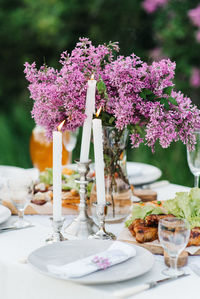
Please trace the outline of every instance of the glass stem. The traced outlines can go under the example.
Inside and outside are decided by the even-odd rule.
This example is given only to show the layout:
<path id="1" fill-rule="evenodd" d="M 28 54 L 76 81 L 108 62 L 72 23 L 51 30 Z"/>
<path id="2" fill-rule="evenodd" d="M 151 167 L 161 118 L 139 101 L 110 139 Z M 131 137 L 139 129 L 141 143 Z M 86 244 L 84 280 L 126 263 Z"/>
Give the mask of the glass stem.
<path id="1" fill-rule="evenodd" d="M 72 151 L 69 151 L 68 154 L 69 155 L 68 158 L 68 163 L 71 164 L 72 162 Z"/>
<path id="2" fill-rule="evenodd" d="M 194 187 L 197 188 L 199 187 L 199 175 L 195 175 L 194 178 L 195 178 L 194 183 Z"/>
<path id="3" fill-rule="evenodd" d="M 174 276 L 177 276 L 177 261 L 178 257 L 171 257 L 170 260 L 170 267 L 173 271 L 174 272 Z"/>
<path id="4" fill-rule="evenodd" d="M 20 222 L 23 222 L 24 218 L 24 209 L 20 209 L 19 211 L 18 209 L 18 217 Z"/>

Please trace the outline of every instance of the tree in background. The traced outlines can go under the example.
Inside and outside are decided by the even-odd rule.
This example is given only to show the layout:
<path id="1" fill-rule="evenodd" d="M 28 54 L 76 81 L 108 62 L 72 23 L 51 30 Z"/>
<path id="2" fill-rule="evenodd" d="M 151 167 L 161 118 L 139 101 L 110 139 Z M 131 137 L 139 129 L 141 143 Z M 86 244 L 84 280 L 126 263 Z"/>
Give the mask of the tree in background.
<path id="1" fill-rule="evenodd" d="M 150 51 L 150 55 L 152 55 L 158 59 L 162 56 L 169 56 L 172 61 L 176 61 L 177 65 L 177 70 L 176 83 L 177 87 L 192 97 L 195 102 L 199 105 L 200 91 L 200 13 L 200 0 L 195 0 L 191 1 L 187 0 L 145 0 L 141 3 L 147 15 L 151 15 L 154 41 L 157 47 Z"/>
<path id="2" fill-rule="evenodd" d="M 137 4 L 137 0 L 130 0 L 128 1 L 118 0 L 103 1 L 97 0 L 1 0 L 0 5 L 0 39 L 1 43 L 0 52 L 0 59 L 1 63 L 0 74 L 0 100 L 1 104 L 0 121 L 0 164 L 6 164 L 22 166 L 24 167 L 31 166 L 28 150 L 29 142 L 29 137 L 34 124 L 30 117 L 31 103 L 28 99 L 29 95 L 27 89 L 27 84 L 24 77 L 23 70 L 25 61 L 36 61 L 39 66 L 45 61 L 50 65 L 57 67 L 57 62 L 62 51 L 73 49 L 80 36 L 90 38 L 96 44 L 112 41 L 119 41 L 122 45 L 121 54 L 128 54 L 134 51 L 144 59 L 147 57 L 147 52 L 152 46 L 151 41 L 150 20 L 145 22 L 140 22 L 145 16 L 144 10 Z"/>

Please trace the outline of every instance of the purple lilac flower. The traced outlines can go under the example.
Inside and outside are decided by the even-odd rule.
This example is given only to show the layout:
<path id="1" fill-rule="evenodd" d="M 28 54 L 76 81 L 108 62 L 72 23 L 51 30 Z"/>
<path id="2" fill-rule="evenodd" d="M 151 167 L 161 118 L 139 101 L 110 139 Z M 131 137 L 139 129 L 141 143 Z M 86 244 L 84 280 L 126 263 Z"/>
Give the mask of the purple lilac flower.
<path id="1" fill-rule="evenodd" d="M 96 90 L 96 110 L 101 106 L 104 112 L 115 118 L 114 124 L 118 130 L 122 130 L 128 126 L 130 130 L 130 136 L 133 147 L 138 147 L 141 142 L 145 143 L 153 149 L 157 140 L 164 149 L 169 146 L 172 141 L 180 140 L 191 149 L 195 143 L 193 135 L 195 124 L 200 123 L 200 113 L 196 106 L 191 105 L 191 100 L 180 93 L 173 90 L 174 86 L 173 81 L 175 73 L 175 63 L 166 58 L 148 65 L 134 54 L 126 57 L 120 55 L 114 60 L 113 50 L 119 51 L 118 43 L 111 43 L 108 45 L 100 45 L 96 47 L 86 38 L 82 38 L 77 44 L 71 54 L 65 51 L 61 55 L 61 66 L 60 70 L 44 66 L 37 70 L 35 63 L 29 64 L 25 62 L 25 74 L 29 84 L 30 97 L 34 100 L 32 115 L 38 125 L 42 126 L 46 129 L 48 138 L 51 138 L 53 130 L 56 130 L 58 125 L 62 120 L 66 120 L 63 130 L 74 130 L 83 125 L 85 118 L 85 104 L 87 88 L 87 83 L 92 74 L 98 82 L 103 81 L 105 85 L 104 92 Z M 144 96 L 144 90 L 150 93 L 152 97 Z M 191 81 L 197 85 L 197 70 L 195 80 Z M 171 102 L 167 100 L 171 97 Z"/>
<path id="2" fill-rule="evenodd" d="M 152 13 L 156 11 L 159 7 L 163 7 L 167 4 L 168 0 L 144 0 L 142 4 L 143 7 L 147 13 Z"/>
<path id="3" fill-rule="evenodd" d="M 150 58 L 154 61 L 160 61 L 161 59 L 165 59 L 167 58 L 163 53 L 161 48 L 159 47 L 155 47 L 157 48 L 152 49 L 149 53 Z"/>
<path id="4" fill-rule="evenodd" d="M 200 69 L 196 68 L 193 68 L 192 71 L 190 81 L 191 86 L 195 87 L 196 88 L 200 87 Z"/>
<path id="5" fill-rule="evenodd" d="M 106 258 L 95 256 L 92 261 L 94 263 L 97 265 L 98 269 L 103 270 L 104 270 L 111 266 L 111 264 L 108 258 Z"/>
<path id="6" fill-rule="evenodd" d="M 196 31 L 195 38 L 196 36 L 196 40 L 199 44 L 200 42 L 200 28 Z"/>
<path id="7" fill-rule="evenodd" d="M 141 138 L 140 133 L 139 135 L 136 131 L 136 133 L 134 133 L 130 135 L 131 143 L 133 148 L 138 148 L 141 143 L 143 142 L 143 138 Z"/>
<path id="8" fill-rule="evenodd" d="M 190 19 L 194 26 L 196 26 L 200 28 L 200 3 L 197 7 L 191 10 L 189 10 L 188 15 Z"/>

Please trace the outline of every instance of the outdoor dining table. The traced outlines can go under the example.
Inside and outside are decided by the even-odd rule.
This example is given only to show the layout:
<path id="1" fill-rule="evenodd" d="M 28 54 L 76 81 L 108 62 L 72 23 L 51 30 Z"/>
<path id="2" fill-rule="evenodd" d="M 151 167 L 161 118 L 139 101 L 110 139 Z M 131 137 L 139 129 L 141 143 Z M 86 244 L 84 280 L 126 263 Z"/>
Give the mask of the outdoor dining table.
<path id="1" fill-rule="evenodd" d="M 161 272 L 165 267 L 163 256 L 155 255 L 155 262 L 153 268 L 147 273 L 139 277 L 127 281 L 101 285 L 83 285 L 46 276 L 40 273 L 29 264 L 26 261 L 30 253 L 40 247 L 45 245 L 45 240 L 51 232 L 51 226 L 48 216 L 34 215 L 25 217 L 35 225 L 33 227 L 20 230 L 1 233 L 0 238 L 0 299 L 48 299 L 85 298 L 89 299 L 106 298 L 115 298 L 113 292 L 154 280 L 160 279 L 165 277 Z M 153 298 L 151 299 L 180 298 L 182 299 L 191 298 L 192 295 L 198 298 L 199 291 L 200 277 L 189 268 L 192 263 L 200 264 L 200 256 L 190 256 L 188 263 L 184 270 L 191 274 L 189 276 L 163 284 L 134 296 L 137 299 L 144 299 Z M 158 196 L 158 200 L 165 200 L 173 197 L 177 191 L 186 191 L 190 188 L 172 184 L 156 189 Z M 125 223 L 117 223 L 113 224 L 107 224 L 107 229 L 118 236 L 123 228 Z M 64 227 L 73 219 L 74 215 L 67 215 Z M 12 221 L 15 216 L 12 216 L 9 222 Z"/>

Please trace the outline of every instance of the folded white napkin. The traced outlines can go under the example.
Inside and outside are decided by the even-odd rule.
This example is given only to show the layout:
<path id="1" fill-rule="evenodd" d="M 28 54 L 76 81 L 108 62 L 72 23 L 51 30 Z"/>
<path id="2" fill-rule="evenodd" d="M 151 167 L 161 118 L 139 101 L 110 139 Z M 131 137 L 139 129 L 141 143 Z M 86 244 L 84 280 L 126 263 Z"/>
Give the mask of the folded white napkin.
<path id="1" fill-rule="evenodd" d="M 134 247 L 127 244 L 121 242 L 115 241 L 107 250 L 85 258 L 77 260 L 77 261 L 63 265 L 58 266 L 54 265 L 48 265 L 47 267 L 49 272 L 65 278 L 76 278 L 84 276 L 92 273 L 98 270 L 102 270 L 119 263 L 123 262 L 132 257 L 136 255 L 136 251 Z"/>

